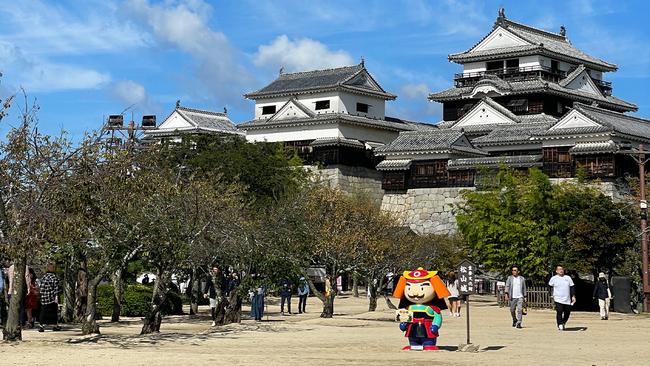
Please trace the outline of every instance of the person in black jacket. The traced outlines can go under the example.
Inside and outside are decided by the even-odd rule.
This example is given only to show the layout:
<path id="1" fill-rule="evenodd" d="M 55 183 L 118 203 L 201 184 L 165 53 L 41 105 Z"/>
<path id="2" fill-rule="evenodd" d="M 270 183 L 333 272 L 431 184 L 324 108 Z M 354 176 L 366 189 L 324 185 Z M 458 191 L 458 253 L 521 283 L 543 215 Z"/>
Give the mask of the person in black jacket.
<path id="1" fill-rule="evenodd" d="M 601 320 L 608 320 L 611 295 L 611 291 L 607 282 L 605 274 L 601 272 L 599 275 L 594 287 L 593 298 L 598 300 L 600 311 Z"/>
<path id="2" fill-rule="evenodd" d="M 216 324 L 218 308 L 220 304 L 223 299 L 223 294 L 227 287 L 228 286 L 224 285 L 225 279 L 219 267 L 217 266 L 213 266 L 209 276 L 206 281 L 206 285 L 204 291 L 204 298 L 209 299 L 209 303 L 211 311 L 212 325 L 213 326 L 217 325 Z"/>

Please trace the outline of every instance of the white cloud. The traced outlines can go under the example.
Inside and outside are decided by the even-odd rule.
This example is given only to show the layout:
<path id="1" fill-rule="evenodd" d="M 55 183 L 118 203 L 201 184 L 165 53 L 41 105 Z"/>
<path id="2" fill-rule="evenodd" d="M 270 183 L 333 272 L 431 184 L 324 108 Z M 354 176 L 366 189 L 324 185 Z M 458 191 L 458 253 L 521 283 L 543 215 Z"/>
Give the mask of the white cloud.
<path id="1" fill-rule="evenodd" d="M 75 5 L 77 11 L 70 8 L 66 8 L 53 2 L 47 2 L 39 0 L 8 1 L 0 7 L 0 14 L 3 19 L 3 24 L 0 28 L 0 40 L 21 46 L 25 52 L 32 55 L 87 54 L 102 52 L 112 52 L 141 46 L 147 43 L 146 34 L 137 31 L 134 25 L 125 20 L 121 20 L 119 13 L 120 6 L 112 1 L 88 1 Z"/>
<path id="2" fill-rule="evenodd" d="M 286 71 L 300 71 L 316 69 L 330 68 L 354 64 L 352 57 L 346 52 L 341 50 L 337 51 L 330 51 L 327 46 L 317 41 L 307 38 L 291 40 L 285 35 L 281 35 L 268 45 L 263 45 L 259 46 L 253 60 L 254 64 L 259 67 L 273 67 L 277 68 L 284 67 Z"/>
<path id="3" fill-rule="evenodd" d="M 174 1 L 169 1 L 158 4 L 151 3 L 147 0 L 129 0 L 126 7 L 134 20 L 138 19 L 145 23 L 152 33 L 152 38 L 160 44 L 177 49 L 191 56 L 197 63 L 193 80 L 188 80 L 195 92 L 202 93 L 201 88 L 223 102 L 240 102 L 243 89 L 249 85 L 252 79 L 251 75 L 238 61 L 239 51 L 232 47 L 224 34 L 210 28 L 208 21 L 213 9 L 208 4 L 200 0 Z"/>
<path id="4" fill-rule="evenodd" d="M 80 66 L 53 62 L 33 56 L 26 55 L 21 48 L 7 42 L 0 41 L 0 58 L 3 62 L 5 76 L 12 89 L 22 86 L 29 92 L 46 92 L 66 90 L 79 90 L 100 88 L 110 81 L 110 75 Z"/>
<path id="5" fill-rule="evenodd" d="M 142 104 L 147 102 L 148 96 L 144 86 L 131 80 L 122 80 L 113 84 L 112 89 L 114 95 L 118 99 L 128 105 L 138 104 Z"/>
<path id="6" fill-rule="evenodd" d="M 411 99 L 419 99 L 426 100 L 427 96 L 429 95 L 430 91 L 426 84 L 422 83 L 417 84 L 408 84 L 404 85 L 401 89 L 402 93 L 406 98 Z"/>

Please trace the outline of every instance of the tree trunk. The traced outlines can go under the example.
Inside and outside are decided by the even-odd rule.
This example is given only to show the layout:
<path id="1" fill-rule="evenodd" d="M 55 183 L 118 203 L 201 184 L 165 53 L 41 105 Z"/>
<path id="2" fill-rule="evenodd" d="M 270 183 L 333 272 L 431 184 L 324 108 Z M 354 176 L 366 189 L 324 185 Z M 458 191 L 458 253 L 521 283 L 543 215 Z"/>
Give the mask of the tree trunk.
<path id="1" fill-rule="evenodd" d="M 389 309 L 394 310 L 398 309 L 397 308 L 391 301 L 389 297 L 388 296 L 384 296 L 386 303 Z"/>
<path id="2" fill-rule="evenodd" d="M 3 331 L 3 339 L 6 341 L 22 341 L 22 330 L 20 322 L 20 307 L 21 301 L 24 297 L 25 281 L 26 255 L 21 255 L 14 263 L 13 290 L 9 306 L 7 321 Z"/>
<path id="3" fill-rule="evenodd" d="M 369 306 L 368 311 L 372 312 L 376 310 L 377 306 L 377 287 L 374 282 L 373 280 L 369 280 L 368 288 L 369 292 Z"/>
<path id="4" fill-rule="evenodd" d="M 326 300 L 323 304 L 323 309 L 321 314 L 320 317 L 325 318 L 332 318 L 334 314 L 334 300 L 336 295 L 334 292 L 330 292 L 329 296 L 326 296 Z"/>
<path id="5" fill-rule="evenodd" d="M 118 269 L 112 276 L 112 280 L 114 289 L 113 298 L 113 307 L 112 311 L 111 322 L 119 322 L 120 320 L 121 308 L 123 301 L 124 290 L 123 271 L 122 269 Z"/>
<path id="6" fill-rule="evenodd" d="M 353 285 L 352 283 L 353 291 L 353 296 L 355 297 L 359 297 L 359 275 L 355 272 L 354 271 L 352 275 Z"/>
<path id="7" fill-rule="evenodd" d="M 325 283 L 326 293 L 323 299 L 322 298 L 323 304 L 323 309 L 320 317 L 325 318 L 332 318 L 334 314 L 334 300 L 337 294 L 336 283 L 335 279 L 328 275 Z"/>
<path id="8" fill-rule="evenodd" d="M 369 311 L 375 311 L 377 307 L 377 300 L 381 290 L 383 287 L 383 278 L 379 279 L 368 278 L 369 300 Z"/>
<path id="9" fill-rule="evenodd" d="M 200 283 L 197 269 L 194 267 L 192 269 L 189 286 L 186 292 L 190 301 L 190 315 L 194 315 L 198 314 L 198 302 L 200 294 Z"/>
<path id="10" fill-rule="evenodd" d="M 88 287 L 88 291 L 86 307 L 86 312 L 83 320 L 82 327 L 82 335 L 96 334 L 100 334 L 99 326 L 96 321 L 96 303 L 97 287 L 102 278 L 103 277 L 98 277 L 89 282 Z"/>
<path id="11" fill-rule="evenodd" d="M 168 274 L 161 270 L 158 271 L 153 291 L 150 312 L 143 319 L 144 323 L 140 335 L 155 333 L 159 332 L 162 320 L 162 306 L 165 302 L 168 290 L 167 278 Z"/>
<path id="12" fill-rule="evenodd" d="M 228 299 L 224 299 L 222 311 L 223 316 L 218 319 L 217 324 L 222 325 L 226 325 L 232 323 L 241 323 L 242 305 L 243 300 L 240 294 L 238 286 L 231 291 Z"/>
<path id="13" fill-rule="evenodd" d="M 80 267 L 77 273 L 77 278 L 75 298 L 75 318 L 76 322 L 83 323 L 86 312 L 87 305 L 88 287 L 87 264 L 84 258 L 80 263 Z"/>
<path id="14" fill-rule="evenodd" d="M 64 305 L 62 317 L 63 317 L 64 322 L 69 323 L 73 322 L 75 317 L 75 303 L 76 299 L 75 286 L 77 274 L 75 270 L 77 266 L 75 261 L 74 256 L 70 256 L 65 266 L 64 273 L 63 287 Z"/>

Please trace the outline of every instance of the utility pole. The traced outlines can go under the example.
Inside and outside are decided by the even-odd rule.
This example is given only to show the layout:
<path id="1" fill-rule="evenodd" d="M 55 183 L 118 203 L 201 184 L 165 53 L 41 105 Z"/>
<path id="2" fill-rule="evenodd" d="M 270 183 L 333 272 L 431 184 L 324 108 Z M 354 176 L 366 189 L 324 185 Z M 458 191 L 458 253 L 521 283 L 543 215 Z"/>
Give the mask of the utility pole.
<path id="1" fill-rule="evenodd" d="M 639 191 L 640 224 L 641 234 L 641 252 L 643 297 L 642 302 L 643 312 L 650 312 L 650 281 L 648 257 L 648 230 L 647 226 L 648 210 L 648 206 L 646 198 L 645 165 L 650 159 L 646 157 L 646 152 L 644 148 L 644 144 L 639 144 L 638 150 L 634 148 L 627 150 L 621 150 L 620 153 L 628 155 L 638 163 L 639 169 Z"/>
<path id="2" fill-rule="evenodd" d="M 642 270 L 643 290 L 643 312 L 650 312 L 650 292 L 648 260 L 648 244 L 647 221 L 647 204 L 645 192 L 645 165 L 647 161 L 645 156 L 644 145 L 640 143 L 639 148 L 639 155 L 637 161 L 639 165 L 640 191 L 640 217 L 641 239 Z"/>

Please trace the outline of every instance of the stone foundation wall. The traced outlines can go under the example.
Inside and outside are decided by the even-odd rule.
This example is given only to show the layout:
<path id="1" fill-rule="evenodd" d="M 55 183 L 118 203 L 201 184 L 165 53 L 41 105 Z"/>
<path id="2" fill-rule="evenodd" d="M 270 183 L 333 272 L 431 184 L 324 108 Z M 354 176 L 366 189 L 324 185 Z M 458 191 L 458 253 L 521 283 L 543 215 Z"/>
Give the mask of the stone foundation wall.
<path id="1" fill-rule="evenodd" d="M 472 187 L 459 187 L 410 189 L 405 192 L 397 193 L 385 193 L 381 186 L 382 177 L 380 172 L 368 168 L 333 165 L 323 169 L 313 166 L 305 166 L 305 168 L 313 172 L 316 179 L 331 187 L 336 187 L 351 194 L 362 194 L 369 197 L 381 205 L 381 209 L 391 213 L 403 224 L 419 234 L 451 234 L 457 231 L 455 212 L 455 206 L 462 201 L 460 193 L 465 190 L 476 190 Z M 614 182 L 598 182 L 592 184 L 615 201 L 625 200 L 626 195 Z M 550 180 L 555 184 L 566 181 L 575 182 L 575 179 L 554 178 Z"/>
<path id="2" fill-rule="evenodd" d="M 361 167 L 353 167 L 341 165 L 333 165 L 322 169 L 312 166 L 305 167 L 314 173 L 316 179 L 329 186 L 338 188 L 347 193 L 365 195 L 369 197 L 378 204 L 381 204 L 384 193 L 381 187 L 382 176 L 381 173 L 375 170 Z"/>
<path id="3" fill-rule="evenodd" d="M 448 234 L 455 233 L 457 229 L 455 215 L 454 213 L 456 204 L 462 201 L 460 194 L 462 190 L 473 190 L 476 188 L 460 187 L 452 187 L 450 188 L 432 188 L 410 189 L 405 193 L 386 193 L 382 201 L 382 210 L 393 213 L 404 225 L 408 226 L 414 231 L 420 234 Z"/>

